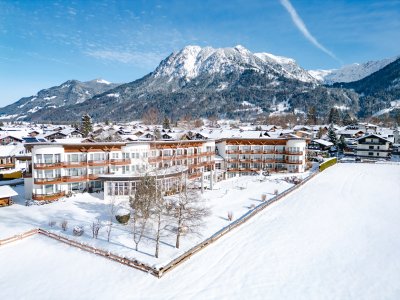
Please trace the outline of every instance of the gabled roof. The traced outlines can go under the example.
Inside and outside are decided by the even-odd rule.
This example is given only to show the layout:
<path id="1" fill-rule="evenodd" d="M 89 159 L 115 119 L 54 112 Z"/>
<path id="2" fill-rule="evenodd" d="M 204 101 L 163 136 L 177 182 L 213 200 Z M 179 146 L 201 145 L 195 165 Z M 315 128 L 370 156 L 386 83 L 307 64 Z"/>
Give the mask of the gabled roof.
<path id="1" fill-rule="evenodd" d="M 368 134 L 356 139 L 356 141 L 357 141 L 368 138 L 372 137 L 377 138 L 380 140 L 384 140 L 383 141 L 391 143 L 391 141 L 376 134 Z"/>

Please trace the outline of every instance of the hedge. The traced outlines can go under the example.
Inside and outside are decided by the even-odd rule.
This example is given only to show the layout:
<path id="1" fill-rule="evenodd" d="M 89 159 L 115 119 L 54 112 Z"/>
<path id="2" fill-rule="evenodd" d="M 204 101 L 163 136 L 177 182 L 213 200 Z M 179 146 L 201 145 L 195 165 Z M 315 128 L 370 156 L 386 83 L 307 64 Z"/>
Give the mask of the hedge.
<path id="1" fill-rule="evenodd" d="M 319 169 L 319 171 L 322 171 L 329 167 L 330 167 L 337 163 L 337 158 L 335 158 L 337 157 L 333 158 L 320 164 Z"/>

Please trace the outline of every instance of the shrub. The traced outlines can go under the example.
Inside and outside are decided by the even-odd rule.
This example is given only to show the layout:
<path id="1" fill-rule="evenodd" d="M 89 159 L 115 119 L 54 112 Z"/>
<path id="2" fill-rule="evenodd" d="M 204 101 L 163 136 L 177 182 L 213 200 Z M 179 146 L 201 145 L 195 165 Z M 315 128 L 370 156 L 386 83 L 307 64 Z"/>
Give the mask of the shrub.
<path id="1" fill-rule="evenodd" d="M 63 231 L 66 231 L 68 227 L 68 221 L 67 220 L 63 220 L 61 223 L 61 227 Z"/>
<path id="2" fill-rule="evenodd" d="M 56 224 L 56 222 L 52 220 L 50 220 L 48 224 L 50 228 L 51 227 L 54 227 Z"/>
<path id="3" fill-rule="evenodd" d="M 73 235 L 76 236 L 82 236 L 84 232 L 84 230 L 82 226 L 75 226 L 73 229 Z"/>
<path id="4" fill-rule="evenodd" d="M 331 166 L 332 166 L 337 163 L 337 158 L 332 158 L 334 159 L 331 159 L 321 164 L 320 163 L 319 170 L 320 171 L 322 171 L 326 169 Z"/>
<path id="5" fill-rule="evenodd" d="M 125 209 L 120 209 L 116 214 L 115 216 L 117 221 L 121 224 L 127 224 L 130 218 L 130 214 L 129 210 Z"/>

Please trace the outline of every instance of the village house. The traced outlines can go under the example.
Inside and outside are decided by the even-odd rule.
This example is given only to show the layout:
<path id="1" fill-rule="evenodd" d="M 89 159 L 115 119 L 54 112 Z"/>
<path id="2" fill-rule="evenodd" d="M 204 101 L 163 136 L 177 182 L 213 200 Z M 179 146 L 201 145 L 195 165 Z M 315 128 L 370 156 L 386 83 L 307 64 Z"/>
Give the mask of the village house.
<path id="1" fill-rule="evenodd" d="M 392 143 L 388 140 L 378 135 L 374 134 L 371 134 L 361 137 L 356 140 L 357 144 L 356 143 L 355 155 L 359 157 L 365 158 L 378 159 L 389 159 L 391 156 L 391 149 Z"/>

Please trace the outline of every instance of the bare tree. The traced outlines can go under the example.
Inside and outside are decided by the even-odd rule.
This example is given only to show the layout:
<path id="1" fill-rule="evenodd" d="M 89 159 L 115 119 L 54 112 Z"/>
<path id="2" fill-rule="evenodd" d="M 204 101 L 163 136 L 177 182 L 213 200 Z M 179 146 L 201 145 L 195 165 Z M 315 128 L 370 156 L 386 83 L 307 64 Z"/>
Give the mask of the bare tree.
<path id="1" fill-rule="evenodd" d="M 180 248 L 180 239 L 182 234 L 199 234 L 199 229 L 204 225 L 203 221 L 205 217 L 209 216 L 211 212 L 209 208 L 205 206 L 203 201 L 198 190 L 192 187 L 188 181 L 186 176 L 182 176 L 180 184 L 178 196 L 173 204 L 175 216 L 177 224 L 176 241 L 176 248 Z"/>
<path id="2" fill-rule="evenodd" d="M 97 239 L 99 231 L 101 228 L 101 223 L 99 219 L 97 217 L 96 221 L 93 221 L 91 225 L 92 235 L 93 238 Z"/>
<path id="3" fill-rule="evenodd" d="M 110 242 L 111 233 L 113 224 L 113 220 L 115 213 L 116 208 L 115 201 L 116 203 L 115 196 L 112 196 L 108 205 L 107 206 L 106 210 L 107 218 L 106 226 L 107 228 L 107 241 Z"/>
<path id="4" fill-rule="evenodd" d="M 154 183 L 152 181 L 155 179 L 145 174 L 138 183 L 136 189 L 135 195 L 130 197 L 130 205 L 133 210 L 132 217 L 133 234 L 133 238 L 135 243 L 135 250 L 138 251 L 138 246 L 144 234 L 150 218 L 152 214 L 152 207 L 154 203 L 155 195 Z"/>
<path id="5" fill-rule="evenodd" d="M 153 107 L 152 107 L 147 110 L 147 111 L 143 113 L 142 120 L 144 124 L 148 125 L 152 125 L 157 123 L 159 119 L 159 112 L 157 108 Z"/>

